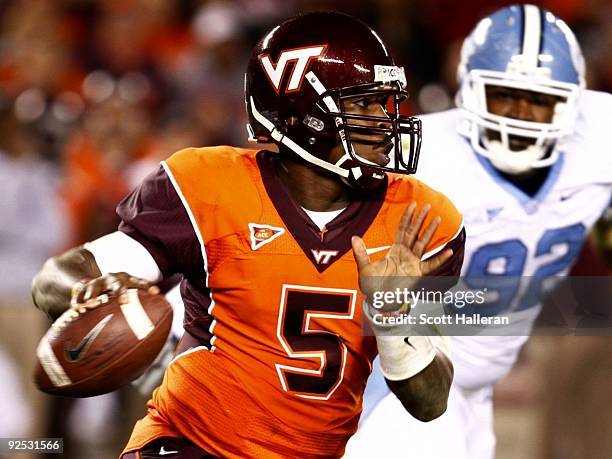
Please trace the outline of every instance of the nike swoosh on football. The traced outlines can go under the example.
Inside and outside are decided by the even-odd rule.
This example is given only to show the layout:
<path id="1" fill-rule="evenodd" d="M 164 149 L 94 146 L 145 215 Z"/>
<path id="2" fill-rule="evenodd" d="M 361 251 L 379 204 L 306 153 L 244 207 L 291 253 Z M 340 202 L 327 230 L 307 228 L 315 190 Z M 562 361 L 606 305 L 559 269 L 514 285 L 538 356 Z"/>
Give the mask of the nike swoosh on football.
<path id="1" fill-rule="evenodd" d="M 89 347 L 96 338 L 111 319 L 113 317 L 113 313 L 104 318 L 93 328 L 89 332 L 74 349 L 70 349 L 70 343 L 67 343 L 67 360 L 74 363 L 78 361 L 85 353 Z"/>
<path id="2" fill-rule="evenodd" d="M 165 450 L 164 446 L 162 446 L 158 454 L 162 456 L 172 454 L 176 454 L 180 451 L 169 451 Z"/>

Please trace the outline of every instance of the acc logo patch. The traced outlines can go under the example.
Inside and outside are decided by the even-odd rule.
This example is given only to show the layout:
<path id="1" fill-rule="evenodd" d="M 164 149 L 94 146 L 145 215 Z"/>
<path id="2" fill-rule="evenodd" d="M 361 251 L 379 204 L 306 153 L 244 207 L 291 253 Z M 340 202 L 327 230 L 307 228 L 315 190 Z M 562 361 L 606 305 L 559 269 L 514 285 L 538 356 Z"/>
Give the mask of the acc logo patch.
<path id="1" fill-rule="evenodd" d="M 282 51 L 279 56 L 276 64 L 273 64 L 271 59 L 268 54 L 259 57 L 265 73 L 277 94 L 279 94 L 282 80 L 289 63 L 294 62 L 293 68 L 287 85 L 285 91 L 287 93 L 299 91 L 300 89 L 309 64 L 311 60 L 319 57 L 325 52 L 327 45 L 316 46 L 299 48 Z"/>
<path id="2" fill-rule="evenodd" d="M 285 233 L 285 229 L 281 227 L 276 227 L 264 224 L 249 223 L 248 225 L 250 233 L 251 247 L 254 251 L 266 244 L 272 241 L 283 234 Z"/>

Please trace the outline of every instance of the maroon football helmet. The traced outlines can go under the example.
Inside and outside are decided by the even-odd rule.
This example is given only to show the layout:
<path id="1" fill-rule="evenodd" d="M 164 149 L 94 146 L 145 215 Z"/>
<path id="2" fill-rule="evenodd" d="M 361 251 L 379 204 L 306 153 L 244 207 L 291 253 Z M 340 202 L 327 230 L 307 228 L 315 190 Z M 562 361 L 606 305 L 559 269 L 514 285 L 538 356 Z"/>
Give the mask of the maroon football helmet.
<path id="1" fill-rule="evenodd" d="M 248 128 L 251 141 L 262 142 L 273 141 L 311 163 L 339 175 L 350 185 L 371 186 L 385 177 L 382 171 L 410 174 L 416 171 L 421 139 L 421 123 L 416 117 L 399 116 L 399 103 L 407 97 L 404 69 L 396 67 L 380 37 L 364 23 L 350 16 L 335 12 L 317 12 L 297 16 L 279 25 L 266 34 L 253 50 L 245 77 L 245 98 L 249 121 Z M 353 146 L 350 133 L 359 134 L 359 138 L 386 135 L 392 146 L 389 154 L 390 162 L 384 167 L 357 155 Z M 350 100 L 360 100 L 365 98 L 388 99 L 385 109 L 387 116 L 368 116 L 345 113 L 345 103 Z M 345 153 L 335 164 L 328 161 L 329 152 L 338 142 L 342 142 Z M 358 121 L 368 121 L 368 127 Z"/>

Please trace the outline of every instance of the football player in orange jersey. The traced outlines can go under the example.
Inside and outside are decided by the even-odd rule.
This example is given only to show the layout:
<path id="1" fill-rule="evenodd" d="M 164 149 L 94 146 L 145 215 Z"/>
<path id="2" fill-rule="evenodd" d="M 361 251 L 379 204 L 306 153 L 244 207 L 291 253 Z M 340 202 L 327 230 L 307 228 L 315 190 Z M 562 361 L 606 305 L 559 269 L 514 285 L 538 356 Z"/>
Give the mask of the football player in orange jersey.
<path id="1" fill-rule="evenodd" d="M 246 72 L 245 91 L 251 141 L 276 143 L 279 152 L 222 147 L 184 149 L 169 158 L 117 207 L 122 221 L 118 231 L 50 259 L 33 282 L 33 297 L 37 306 L 54 317 L 73 303 L 80 303 L 103 293 L 115 294 L 125 288 L 145 288 L 175 273 L 182 273 L 181 295 L 185 306 L 184 335 L 145 416 L 137 424 L 122 457 L 128 459 L 170 457 L 185 458 L 223 457 L 308 458 L 340 457 L 359 420 L 363 390 L 375 355 L 379 353 L 388 383 L 409 412 L 421 420 L 430 420 L 444 412 L 453 370 L 443 337 L 407 336 L 400 326 L 392 336 L 384 336 L 366 299 L 372 277 L 384 280 L 400 276 L 457 275 L 462 264 L 464 237 L 461 216 L 446 198 L 408 175 L 416 170 L 421 136 L 419 119 L 399 115 L 398 104 L 406 95 L 404 70 L 396 67 L 380 37 L 364 23 L 341 13 L 324 12 L 299 15 L 270 30 L 255 47 Z M 367 336 L 362 327 L 371 327 L 376 336 Z"/>

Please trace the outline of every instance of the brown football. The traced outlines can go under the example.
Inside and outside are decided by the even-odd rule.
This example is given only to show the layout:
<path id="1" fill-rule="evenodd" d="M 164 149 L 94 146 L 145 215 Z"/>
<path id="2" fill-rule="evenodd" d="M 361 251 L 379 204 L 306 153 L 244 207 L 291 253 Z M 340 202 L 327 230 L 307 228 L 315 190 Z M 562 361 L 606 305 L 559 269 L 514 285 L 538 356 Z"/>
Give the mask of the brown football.
<path id="1" fill-rule="evenodd" d="M 38 344 L 34 379 L 38 389 L 51 394 L 76 397 L 88 397 L 110 392 L 140 376 L 150 365 L 158 355 L 167 339 L 171 327 L 173 312 L 172 307 L 161 294 L 153 294 L 141 289 L 128 289 L 117 297 L 102 295 L 84 304 L 79 309 L 71 308 L 57 319 Z"/>

